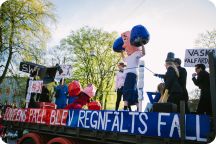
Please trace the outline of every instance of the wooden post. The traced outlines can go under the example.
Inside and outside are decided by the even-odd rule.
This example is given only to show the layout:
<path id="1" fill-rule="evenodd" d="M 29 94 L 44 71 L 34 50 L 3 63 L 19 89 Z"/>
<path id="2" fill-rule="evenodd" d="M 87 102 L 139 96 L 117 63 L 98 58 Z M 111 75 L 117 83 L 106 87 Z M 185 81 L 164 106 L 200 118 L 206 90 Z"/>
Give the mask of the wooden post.
<path id="1" fill-rule="evenodd" d="M 184 144 L 185 138 L 185 101 L 180 101 L 180 128 L 181 140 L 181 144 Z"/>
<path id="2" fill-rule="evenodd" d="M 209 58 L 209 67 L 210 75 L 209 73 L 210 79 L 210 84 L 211 98 L 211 102 L 212 114 L 211 116 L 213 120 L 211 126 L 210 124 L 212 131 L 213 129 L 213 136 L 210 138 L 214 139 L 215 138 L 216 130 L 216 56 L 213 52 L 209 52 L 208 56 Z"/>

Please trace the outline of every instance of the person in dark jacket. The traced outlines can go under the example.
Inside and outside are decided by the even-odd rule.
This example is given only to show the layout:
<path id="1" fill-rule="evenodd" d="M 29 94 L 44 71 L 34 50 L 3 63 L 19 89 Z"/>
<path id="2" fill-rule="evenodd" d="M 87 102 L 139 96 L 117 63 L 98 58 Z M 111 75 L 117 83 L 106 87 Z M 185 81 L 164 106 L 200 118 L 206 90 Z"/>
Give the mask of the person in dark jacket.
<path id="1" fill-rule="evenodd" d="M 179 72 L 175 64 L 174 63 L 174 53 L 170 52 L 169 52 L 167 56 L 165 66 L 167 70 L 167 71 L 163 77 L 165 84 L 165 90 L 163 96 L 162 95 L 158 103 L 165 103 L 163 102 L 173 103 L 177 105 L 177 112 L 180 112 L 180 100 L 181 100 L 183 95 L 183 91 L 181 85 L 180 85 L 178 80 L 179 76 Z"/>
<path id="2" fill-rule="evenodd" d="M 48 90 L 46 85 L 43 85 L 42 88 L 42 93 L 37 95 L 38 97 L 37 96 L 37 101 L 42 102 L 51 102 L 49 98 L 49 90 Z"/>
<path id="3" fill-rule="evenodd" d="M 165 90 L 168 90 L 168 94 L 169 96 L 167 100 L 167 102 L 173 103 L 177 105 L 177 111 L 180 112 L 180 100 L 181 100 L 183 95 L 183 91 L 181 85 L 180 85 L 178 80 L 179 76 L 179 73 L 177 67 L 173 64 L 175 63 L 171 61 L 167 61 L 165 65 L 167 69 L 167 71 L 164 78 L 165 82 Z"/>
<path id="4" fill-rule="evenodd" d="M 198 64 L 196 65 L 195 66 L 195 72 L 197 73 L 193 73 L 192 76 L 193 77 L 192 79 L 195 85 L 198 86 L 201 91 L 200 98 L 197 109 L 197 113 L 202 114 L 206 114 L 210 115 L 212 114 L 211 103 L 210 85 L 209 73 L 204 69 L 206 68 L 204 64 Z"/>
<path id="5" fill-rule="evenodd" d="M 178 80 L 180 85 L 181 85 L 183 92 L 183 97 L 182 97 L 185 102 L 185 113 L 189 113 L 190 112 L 188 106 L 188 102 L 189 98 L 187 89 L 186 89 L 187 73 L 186 69 L 182 67 L 181 66 L 181 60 L 179 58 L 175 58 L 174 62 L 176 66 L 177 67 L 179 72 L 179 76 Z"/>

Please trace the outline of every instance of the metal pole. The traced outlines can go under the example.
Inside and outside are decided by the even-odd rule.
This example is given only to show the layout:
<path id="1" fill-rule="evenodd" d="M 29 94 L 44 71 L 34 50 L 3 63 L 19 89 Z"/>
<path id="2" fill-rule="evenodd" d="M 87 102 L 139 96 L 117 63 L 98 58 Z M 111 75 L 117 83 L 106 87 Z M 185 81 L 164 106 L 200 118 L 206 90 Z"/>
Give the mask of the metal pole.
<path id="1" fill-rule="evenodd" d="M 31 97 L 31 88 L 33 77 L 29 77 L 29 84 L 26 97 L 26 108 L 28 108 Z"/>
<path id="2" fill-rule="evenodd" d="M 144 96 L 144 67 L 145 63 L 144 65 L 144 60 L 139 60 L 139 68 L 138 66 L 139 70 L 138 79 L 138 85 L 137 83 L 138 87 L 138 110 L 139 112 L 143 112 L 144 110 L 143 104 Z"/>

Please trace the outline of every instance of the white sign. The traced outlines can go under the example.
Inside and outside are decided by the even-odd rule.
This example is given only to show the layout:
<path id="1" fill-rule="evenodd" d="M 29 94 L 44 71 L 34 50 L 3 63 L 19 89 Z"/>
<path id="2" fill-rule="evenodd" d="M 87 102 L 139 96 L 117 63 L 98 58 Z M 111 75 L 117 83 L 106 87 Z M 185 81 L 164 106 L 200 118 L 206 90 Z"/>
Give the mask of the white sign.
<path id="1" fill-rule="evenodd" d="M 71 77 L 71 73 L 72 67 L 71 65 L 60 65 L 60 66 L 63 71 L 63 73 L 61 73 L 61 76 L 57 70 L 57 72 L 55 78 L 56 79 L 66 78 L 70 78 Z"/>
<path id="2" fill-rule="evenodd" d="M 187 67 L 195 67 L 196 64 L 203 64 L 207 67 L 209 67 L 208 58 L 208 53 L 211 52 L 216 53 L 216 49 L 186 49 L 184 62 L 184 66 Z"/>
<path id="3" fill-rule="evenodd" d="M 42 91 L 43 81 L 33 81 L 31 82 L 30 93 L 41 93 Z"/>

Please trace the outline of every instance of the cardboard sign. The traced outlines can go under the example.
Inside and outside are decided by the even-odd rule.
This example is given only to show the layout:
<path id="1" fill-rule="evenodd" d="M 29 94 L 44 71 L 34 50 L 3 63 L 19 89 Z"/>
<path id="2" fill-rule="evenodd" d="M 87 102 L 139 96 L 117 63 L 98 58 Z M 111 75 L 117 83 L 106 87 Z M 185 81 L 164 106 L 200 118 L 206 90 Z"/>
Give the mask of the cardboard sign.
<path id="1" fill-rule="evenodd" d="M 60 65 L 60 66 L 63 71 L 63 74 L 62 72 L 60 76 L 59 72 L 56 73 L 55 79 L 58 79 L 56 80 L 63 78 L 70 78 L 71 77 L 71 73 L 72 67 L 71 65 Z"/>
<path id="2" fill-rule="evenodd" d="M 30 93 L 41 93 L 42 91 L 43 81 L 31 81 Z"/>
<path id="3" fill-rule="evenodd" d="M 195 67 L 196 64 L 203 64 L 207 67 L 209 67 L 208 58 L 208 53 L 211 52 L 216 53 L 216 49 L 186 49 L 184 62 L 184 66 L 187 67 Z"/>
<path id="4" fill-rule="evenodd" d="M 36 66 L 39 70 L 38 75 L 39 76 L 40 76 L 44 74 L 46 70 L 46 67 L 44 66 L 29 62 L 20 62 L 19 70 L 26 73 L 32 73 L 35 69 Z"/>

